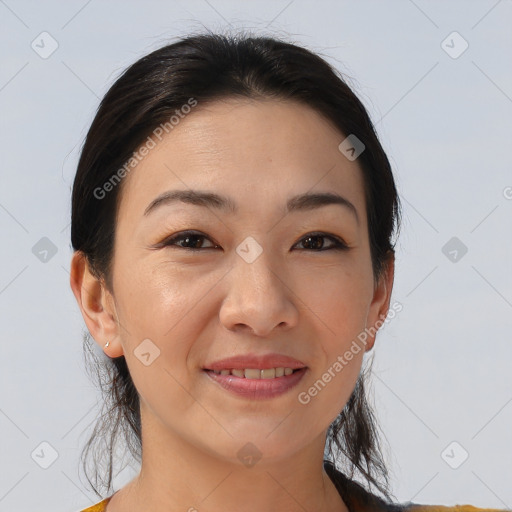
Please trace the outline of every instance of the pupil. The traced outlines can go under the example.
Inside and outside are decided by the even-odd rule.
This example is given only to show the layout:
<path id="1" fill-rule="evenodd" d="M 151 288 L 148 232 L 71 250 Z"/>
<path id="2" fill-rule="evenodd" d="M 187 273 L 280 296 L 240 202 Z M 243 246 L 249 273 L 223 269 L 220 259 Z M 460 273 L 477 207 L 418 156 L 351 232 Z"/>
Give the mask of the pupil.
<path id="1" fill-rule="evenodd" d="M 198 235 L 190 235 L 185 238 L 185 242 L 187 246 L 192 246 L 196 248 L 199 248 L 201 245 L 201 237 Z M 195 239 L 195 244 L 194 242 Z M 192 239 L 192 243 L 191 241 Z"/>
<path id="2" fill-rule="evenodd" d="M 313 246 L 312 248 L 318 249 L 322 248 L 323 244 L 323 240 L 321 236 L 315 235 L 317 236 L 310 236 L 306 238 L 306 243 L 307 243 L 312 240 L 314 240 L 318 243 L 315 244 L 314 242 L 312 245 Z"/>

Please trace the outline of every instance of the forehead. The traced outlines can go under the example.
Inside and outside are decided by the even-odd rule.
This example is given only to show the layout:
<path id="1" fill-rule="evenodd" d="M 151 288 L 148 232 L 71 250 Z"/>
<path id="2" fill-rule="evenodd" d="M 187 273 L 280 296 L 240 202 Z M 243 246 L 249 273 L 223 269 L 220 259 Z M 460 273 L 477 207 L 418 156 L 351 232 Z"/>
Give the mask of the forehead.
<path id="1" fill-rule="evenodd" d="M 237 205 L 246 205 L 252 210 L 270 211 L 282 207 L 288 197 L 307 192 L 332 190 L 349 198 L 363 215 L 364 205 L 364 189 L 362 173 L 356 161 L 350 161 L 337 149 L 345 136 L 319 113 L 307 106 L 291 101 L 239 99 L 231 98 L 197 106 L 187 115 L 149 151 L 125 179 L 119 208 L 139 216 L 156 196 L 168 190 L 200 189 L 218 192 L 234 198 Z"/>

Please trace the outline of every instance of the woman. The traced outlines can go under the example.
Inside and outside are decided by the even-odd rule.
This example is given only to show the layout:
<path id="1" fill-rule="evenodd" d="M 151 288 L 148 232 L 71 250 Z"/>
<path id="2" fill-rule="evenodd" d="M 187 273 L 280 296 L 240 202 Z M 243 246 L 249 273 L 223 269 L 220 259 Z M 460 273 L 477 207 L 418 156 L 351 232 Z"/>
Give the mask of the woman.
<path id="1" fill-rule="evenodd" d="M 119 428 L 123 428 L 132 454 L 141 464 L 140 475 L 87 511 L 119 512 L 179 510 L 296 511 L 437 510 L 412 503 L 396 503 L 389 490 L 387 470 L 380 452 L 376 424 L 365 398 L 362 356 L 374 347 L 377 330 L 397 305 L 390 303 L 394 272 L 394 237 L 399 225 L 399 201 L 390 166 L 365 109 L 343 80 L 324 60 L 303 48 L 270 38 L 207 34 L 186 38 L 147 55 L 127 69 L 106 94 L 89 131 L 80 158 L 72 196 L 72 261 L 70 282 L 90 334 L 107 355 L 108 389 L 102 388 L 111 403 L 106 423 L 99 423 L 84 455 L 103 434 L 113 440 Z M 111 492 L 113 441 L 108 450 L 107 492 Z M 359 473 L 366 485 L 356 484 L 353 472 Z"/>

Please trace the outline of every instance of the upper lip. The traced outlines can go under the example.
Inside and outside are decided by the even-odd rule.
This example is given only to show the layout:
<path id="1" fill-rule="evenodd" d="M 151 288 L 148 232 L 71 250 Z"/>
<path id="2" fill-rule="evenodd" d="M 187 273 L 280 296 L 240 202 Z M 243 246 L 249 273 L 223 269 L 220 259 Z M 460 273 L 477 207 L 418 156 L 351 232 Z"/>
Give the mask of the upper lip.
<path id="1" fill-rule="evenodd" d="M 273 354 L 257 355 L 251 354 L 235 356 L 215 361 L 204 366 L 204 369 L 213 370 L 236 369 L 266 369 L 284 367 L 295 369 L 304 368 L 306 365 L 300 361 L 282 354 L 272 353 Z"/>

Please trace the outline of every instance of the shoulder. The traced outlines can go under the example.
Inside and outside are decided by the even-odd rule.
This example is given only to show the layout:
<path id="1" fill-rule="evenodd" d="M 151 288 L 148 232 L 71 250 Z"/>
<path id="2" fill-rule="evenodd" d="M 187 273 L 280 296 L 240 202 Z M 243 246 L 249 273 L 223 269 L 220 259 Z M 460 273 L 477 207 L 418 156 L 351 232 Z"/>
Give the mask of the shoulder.
<path id="1" fill-rule="evenodd" d="M 324 459 L 324 468 L 335 485 L 342 498 L 351 511 L 366 512 L 512 512 L 512 510 L 498 509 L 479 508 L 469 505 L 462 505 L 448 506 L 419 504 L 414 502 L 396 503 L 388 502 L 366 490 L 363 486 L 352 480 L 336 469 L 332 462 Z"/>
<path id="2" fill-rule="evenodd" d="M 111 497 L 109 497 L 92 506 L 82 510 L 79 512 L 104 512 L 107 504 L 110 501 Z"/>

